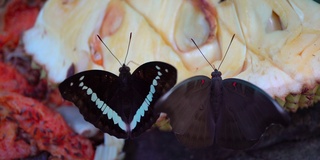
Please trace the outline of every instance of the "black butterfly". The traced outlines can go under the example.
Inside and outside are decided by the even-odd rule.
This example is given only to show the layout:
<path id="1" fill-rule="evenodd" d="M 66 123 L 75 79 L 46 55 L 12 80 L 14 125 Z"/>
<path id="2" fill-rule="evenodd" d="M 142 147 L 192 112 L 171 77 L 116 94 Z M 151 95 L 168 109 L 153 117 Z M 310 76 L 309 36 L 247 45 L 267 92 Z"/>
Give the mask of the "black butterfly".
<path id="1" fill-rule="evenodd" d="M 177 72 L 175 68 L 167 63 L 159 62 L 149 62 L 138 67 L 131 75 L 129 67 L 124 65 L 119 69 L 120 73 L 119 77 L 110 72 L 99 70 L 92 70 L 81 72 L 70 77 L 64 81 L 59 86 L 60 92 L 64 99 L 71 101 L 77 106 L 84 117 L 88 121 L 104 132 L 108 133 L 118 138 L 133 138 L 139 135 L 151 127 L 158 117 L 160 115 L 154 112 L 154 105 L 158 98 L 175 85 L 177 77 Z"/>
<path id="2" fill-rule="evenodd" d="M 214 144 L 227 148 L 234 149 L 243 149 L 251 147 L 258 142 L 261 136 L 266 130 L 268 126 L 274 123 L 279 124 L 288 124 L 290 118 L 288 114 L 279 104 L 260 88 L 244 80 L 232 78 L 222 80 L 220 71 L 214 68 L 214 72 L 211 73 L 212 79 L 205 76 L 196 76 L 188 79 L 177 85 L 159 99 L 155 107 L 157 111 L 167 113 L 174 133 L 179 141 L 186 146 L 191 148 L 204 147 Z"/>
<path id="3" fill-rule="evenodd" d="M 174 132 L 180 142 L 189 147 L 203 147 L 208 146 L 214 143 L 227 148 L 238 149 L 247 148 L 257 143 L 261 136 L 269 125 L 273 123 L 287 124 L 290 118 L 286 112 L 282 108 L 279 104 L 260 88 L 243 80 L 233 78 L 222 80 L 220 71 L 216 70 L 212 74 L 212 79 L 205 76 L 197 76 L 187 79 L 176 86 L 159 99 L 156 105 L 156 110 L 167 113 Z"/>
<path id="4" fill-rule="evenodd" d="M 94 126 L 105 132 L 118 138 L 133 138 L 138 136 L 144 132 L 152 126 L 159 116 L 154 110 L 155 103 L 161 96 L 175 85 L 177 78 L 177 71 L 172 65 L 162 62 L 155 61 L 146 63 L 140 66 L 131 74 L 129 67 L 125 65 L 126 59 L 128 54 L 128 50 L 123 64 L 118 71 L 120 72 L 119 77 L 110 72 L 99 70 L 92 70 L 81 72 L 70 77 L 64 81 L 58 87 L 63 98 L 72 102 L 78 107 L 81 113 L 87 121 L 91 122 Z M 98 34 L 97 36 L 100 40 L 120 64 L 121 66 L 121 63 L 102 40 Z M 130 33 L 128 48 L 129 49 L 132 33 Z"/>

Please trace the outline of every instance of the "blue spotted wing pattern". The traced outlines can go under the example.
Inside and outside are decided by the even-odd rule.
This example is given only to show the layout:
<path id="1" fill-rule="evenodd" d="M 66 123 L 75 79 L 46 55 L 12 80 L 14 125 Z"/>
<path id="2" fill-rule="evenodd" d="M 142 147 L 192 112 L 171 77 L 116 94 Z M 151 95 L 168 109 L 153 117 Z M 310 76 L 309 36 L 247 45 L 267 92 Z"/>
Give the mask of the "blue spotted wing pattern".
<path id="1" fill-rule="evenodd" d="M 59 85 L 59 89 L 63 98 L 72 102 L 78 107 L 85 119 L 104 132 L 108 133 L 119 138 L 133 138 L 138 136 L 151 127 L 158 117 L 158 113 L 154 112 L 154 105 L 158 98 L 176 84 L 177 72 L 175 68 L 167 63 L 159 62 L 149 62 L 138 67 L 131 76 L 129 67 L 124 65 L 119 69 L 120 73 L 119 77 L 110 72 L 99 70 L 92 70 L 81 72 L 70 77 L 64 81 Z"/>

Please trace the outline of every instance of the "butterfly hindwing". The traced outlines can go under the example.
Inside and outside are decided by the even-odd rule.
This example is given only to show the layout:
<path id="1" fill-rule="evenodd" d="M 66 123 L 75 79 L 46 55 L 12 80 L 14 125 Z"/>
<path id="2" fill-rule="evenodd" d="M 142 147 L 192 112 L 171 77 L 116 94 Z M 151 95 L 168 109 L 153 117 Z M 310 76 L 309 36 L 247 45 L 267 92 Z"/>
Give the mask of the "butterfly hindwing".
<path id="1" fill-rule="evenodd" d="M 210 100 L 210 95 L 209 97 L 211 80 L 205 76 L 197 76 L 188 79 L 182 82 L 176 86 L 168 92 L 157 102 L 156 107 L 157 111 L 167 113 L 170 119 L 170 123 L 177 138 L 181 143 L 189 147 L 199 147 L 208 145 L 213 143 L 214 131 L 214 123 L 211 115 L 209 106 Z"/>
<path id="2" fill-rule="evenodd" d="M 137 105 L 132 106 L 131 111 L 133 113 L 132 118 L 130 125 L 132 127 L 132 136 L 138 135 L 142 132 L 151 127 L 158 117 L 160 115 L 154 111 L 154 106 L 157 100 L 165 93 L 175 85 L 177 77 L 177 70 L 172 66 L 166 63 L 154 61 L 155 62 L 149 62 L 142 65 L 137 68 L 133 73 L 131 77 L 133 90 L 144 98 L 136 98 L 135 100 Z"/>
<path id="3" fill-rule="evenodd" d="M 222 81 L 223 89 L 223 102 L 220 113 L 219 118 L 217 121 L 216 142 L 220 145 L 229 148 L 237 149 L 248 148 L 258 142 L 262 134 L 266 131 L 267 127 L 274 123 L 286 125 L 290 118 L 281 107 L 279 104 L 260 88 L 246 81 L 238 79 L 230 78 L 232 79 L 226 79 Z"/>
<path id="4" fill-rule="evenodd" d="M 118 122 L 120 117 L 117 113 L 118 109 L 113 105 L 109 105 L 109 101 L 114 97 L 118 87 L 119 83 L 119 78 L 115 75 L 109 72 L 104 71 L 100 70 L 91 70 L 78 73 L 70 77 L 64 81 L 59 85 L 59 89 L 64 99 L 68 100 L 74 103 L 79 109 L 84 118 L 103 131 L 119 138 L 127 138 L 127 133 L 123 129 L 119 128 L 120 123 L 116 124 L 114 122 Z M 124 124 L 122 121 L 121 124 L 122 128 L 124 128 Z"/>

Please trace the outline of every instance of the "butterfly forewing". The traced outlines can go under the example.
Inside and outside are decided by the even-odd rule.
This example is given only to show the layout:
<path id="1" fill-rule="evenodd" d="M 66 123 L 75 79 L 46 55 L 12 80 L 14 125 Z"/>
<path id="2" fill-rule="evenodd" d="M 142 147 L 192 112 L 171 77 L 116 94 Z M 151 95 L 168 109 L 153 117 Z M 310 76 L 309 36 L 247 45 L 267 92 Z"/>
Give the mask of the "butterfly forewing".
<path id="1" fill-rule="evenodd" d="M 118 77 L 112 73 L 100 70 L 91 70 L 87 71 L 81 72 L 70 77 L 64 81 L 59 85 L 59 89 L 61 94 L 63 98 L 72 102 L 77 106 L 82 114 L 86 120 L 90 122 L 98 128 L 105 132 L 115 136 L 119 138 L 127 138 L 127 133 L 123 129 L 119 128 L 119 125 L 114 123 L 114 121 L 111 117 L 109 120 L 107 111 L 118 111 L 113 105 L 109 105 L 109 101 L 114 97 L 118 87 L 119 83 Z M 116 114 L 112 114 L 113 118 L 115 118 Z"/>
<path id="2" fill-rule="evenodd" d="M 227 79 L 222 81 L 223 89 L 223 95 L 228 95 L 223 97 L 223 101 L 219 117 L 216 123 L 217 130 L 216 131 L 216 143 L 222 146 L 229 148 L 237 149 L 248 148 L 258 142 L 261 136 L 266 130 L 268 126 L 274 123 L 286 125 L 290 119 L 289 117 L 277 102 L 261 89 L 254 85 L 250 83 L 243 80 L 237 79 Z"/>
<path id="3" fill-rule="evenodd" d="M 213 143 L 214 139 L 214 133 L 215 129 L 214 125 L 215 125 L 213 118 L 210 112 L 210 109 L 205 109 L 208 105 L 210 100 L 208 97 L 203 103 L 198 110 L 196 110 L 194 115 L 189 118 L 193 120 L 190 122 L 189 126 L 183 134 L 179 134 L 177 133 L 175 134 L 178 140 L 179 141 L 187 147 L 190 148 L 196 148 L 209 146 Z"/>
<path id="4" fill-rule="evenodd" d="M 175 134 L 180 142 L 189 147 L 198 147 L 205 146 L 212 143 L 214 135 L 214 125 L 212 117 L 209 112 L 210 112 L 210 108 L 208 108 L 210 100 L 210 95 L 209 97 L 211 80 L 205 76 L 195 76 L 197 77 L 190 78 L 182 82 L 176 86 L 168 92 L 157 102 L 156 107 L 157 111 L 167 113 L 170 119 L 170 123 L 172 127 Z"/>
<path id="5" fill-rule="evenodd" d="M 135 70 L 132 75 L 132 83 L 133 89 L 137 94 L 142 95 L 143 98 L 136 98 L 134 102 L 138 105 L 134 105 L 131 109 L 132 117 L 131 127 L 132 125 L 132 135 L 133 137 L 140 134 L 147 129 L 150 128 L 157 119 L 159 114 L 154 112 L 154 105 L 161 96 L 175 85 L 177 77 L 177 70 L 172 66 L 162 62 L 150 62 L 142 65 Z M 136 120 L 141 119 L 138 121 Z"/>

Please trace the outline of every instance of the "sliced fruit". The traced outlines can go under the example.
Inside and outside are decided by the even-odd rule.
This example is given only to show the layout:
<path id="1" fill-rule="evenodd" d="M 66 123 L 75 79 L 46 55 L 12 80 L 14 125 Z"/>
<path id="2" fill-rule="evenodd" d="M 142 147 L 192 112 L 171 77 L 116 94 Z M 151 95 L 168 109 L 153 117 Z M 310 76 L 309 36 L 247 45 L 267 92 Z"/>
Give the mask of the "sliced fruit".
<path id="1" fill-rule="evenodd" d="M 208 60 L 217 67 L 221 65 L 220 69 L 224 78 L 237 77 L 252 82 L 265 90 L 272 96 L 284 102 L 286 107 L 286 96 L 291 94 L 296 95 L 312 92 L 316 89 L 320 80 L 320 43 L 320 14 L 314 14 L 320 12 L 320 5 L 312 0 L 302 1 L 295 0 L 289 1 L 246 0 L 242 1 L 224 1 L 214 0 L 192 1 L 153 1 L 137 0 L 115 1 L 115 0 L 91 3 L 84 1 L 71 2 L 62 4 L 53 0 L 47 3 L 41 12 L 34 28 L 26 32 L 24 39 L 27 52 L 34 56 L 35 60 L 44 65 L 48 71 L 50 79 L 55 82 L 61 82 L 66 76 L 68 68 L 72 65 L 76 67 L 76 72 L 88 69 L 99 68 L 118 73 L 118 63 L 95 37 L 98 33 L 122 62 L 126 53 L 129 33 L 133 32 L 132 44 L 129 50 L 128 60 L 140 64 L 152 60 L 158 60 L 172 63 L 179 71 L 178 82 L 194 75 L 210 75 L 212 70 L 189 38 L 195 39 Z M 313 105 L 314 94 L 306 94 L 297 105 Z M 225 59 L 222 64 L 220 63 L 233 34 L 237 34 Z M 59 20 L 51 21 L 51 16 L 64 15 Z M 131 63 L 130 66 L 133 71 L 138 65 Z"/>
<path id="2" fill-rule="evenodd" d="M 90 141 L 74 133 L 68 126 L 65 122 L 61 115 L 47 107 L 38 102 L 34 100 L 15 93 L 9 92 L 0 92 L 0 109 L 4 108 L 10 111 L 9 118 L 13 121 L 25 132 L 33 139 L 34 139 L 39 150 L 45 150 L 51 153 L 55 157 L 69 159 L 92 159 L 94 152 Z M 10 129 L 6 133 L 10 133 Z M 10 152 L 16 152 L 11 150 Z M 18 147 L 23 147 L 23 145 Z"/>
<path id="3" fill-rule="evenodd" d="M 2 8 L 0 8 L 0 49 L 1 49 L 5 46 L 12 48 L 15 48 L 18 44 L 20 40 L 22 34 L 25 30 L 29 29 L 33 26 L 35 22 L 40 9 L 40 6 L 36 5 L 29 5 L 27 1 L 16 0 L 12 0 L 7 2 L 2 0 L 1 5 L 5 4 L 5 8 L 1 12 Z"/>

